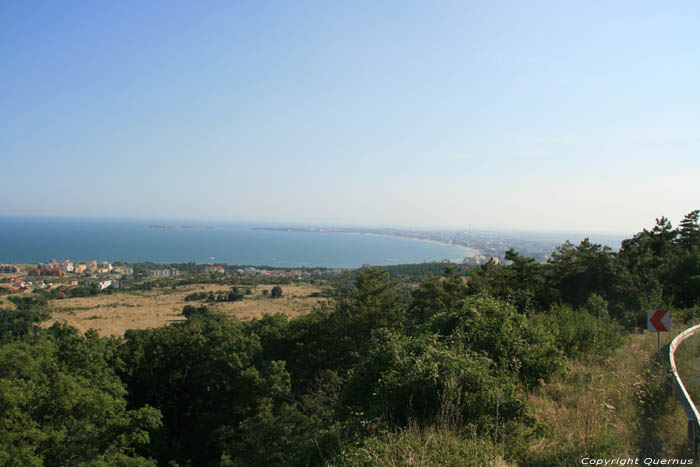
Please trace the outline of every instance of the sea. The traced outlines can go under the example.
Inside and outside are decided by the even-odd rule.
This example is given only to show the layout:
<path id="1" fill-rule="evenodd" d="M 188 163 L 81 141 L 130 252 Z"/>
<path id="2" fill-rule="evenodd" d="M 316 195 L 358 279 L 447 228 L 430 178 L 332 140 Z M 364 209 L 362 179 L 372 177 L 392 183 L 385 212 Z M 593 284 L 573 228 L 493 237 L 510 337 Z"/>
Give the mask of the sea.
<path id="1" fill-rule="evenodd" d="M 59 260 L 85 261 L 90 259 L 127 262 L 182 263 L 187 262 L 282 267 L 358 268 L 365 264 L 378 265 L 409 264 L 444 260 L 458 261 L 473 254 L 468 250 L 450 245 L 404 238 L 330 232 L 310 232 L 281 230 L 258 230 L 272 224 L 177 220 L 152 220 L 75 218 L 51 217 L 0 217 L 0 263 L 31 263 L 46 262 L 53 258 Z"/>

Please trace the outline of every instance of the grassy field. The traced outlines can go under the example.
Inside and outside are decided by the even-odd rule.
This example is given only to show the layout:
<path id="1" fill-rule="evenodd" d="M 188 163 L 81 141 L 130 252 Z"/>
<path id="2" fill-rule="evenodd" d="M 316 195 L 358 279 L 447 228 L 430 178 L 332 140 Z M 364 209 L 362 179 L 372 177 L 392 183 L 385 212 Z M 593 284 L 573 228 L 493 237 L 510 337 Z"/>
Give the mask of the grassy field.
<path id="1" fill-rule="evenodd" d="M 197 284 L 170 289 L 166 288 L 149 291 L 122 292 L 91 297 L 56 300 L 51 302 L 52 311 L 52 319 L 43 324 L 49 327 L 54 321 L 65 322 L 83 332 L 89 329 L 95 329 L 103 336 L 122 336 L 126 330 L 157 327 L 184 320 L 181 313 L 184 305 L 198 306 L 203 303 L 210 308 L 241 320 L 248 320 L 268 314 L 282 313 L 292 317 L 308 312 L 323 299 L 309 297 L 313 293 L 321 290 L 307 283 L 282 285 L 283 297 L 274 299 L 263 296 L 263 290 L 271 290 L 272 285 L 251 286 L 252 295 L 247 295 L 242 301 L 234 302 L 209 303 L 198 301 L 185 302 L 184 297 L 194 292 L 202 292 L 230 290 L 227 286 L 207 284 Z M 249 286 L 242 286 L 243 290 Z"/>
<path id="2" fill-rule="evenodd" d="M 564 373 L 538 388 L 530 396 L 530 401 L 537 414 L 537 419 L 548 428 L 549 436 L 543 436 L 541 442 L 531 446 L 533 457 L 551 458 L 554 451 L 561 463 L 555 465 L 573 465 L 578 463 L 582 455 L 606 455 L 614 457 L 688 457 L 686 438 L 686 421 L 684 413 L 674 391 L 668 369 L 668 342 L 687 326 L 674 323 L 673 332 L 661 334 L 661 350 L 657 351 L 656 334 L 647 332 L 632 333 L 626 336 L 622 346 L 611 355 L 604 358 L 572 362 Z"/>

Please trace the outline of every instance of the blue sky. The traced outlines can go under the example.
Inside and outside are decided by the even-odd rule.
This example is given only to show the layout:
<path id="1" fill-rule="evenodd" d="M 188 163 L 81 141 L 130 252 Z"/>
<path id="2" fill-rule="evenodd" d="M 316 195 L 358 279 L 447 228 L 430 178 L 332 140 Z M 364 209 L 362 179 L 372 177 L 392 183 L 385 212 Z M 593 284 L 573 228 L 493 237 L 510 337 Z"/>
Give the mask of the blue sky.
<path id="1" fill-rule="evenodd" d="M 85 2 L 0 2 L 0 197 L 0 215 L 38 215 L 247 220 L 365 225 L 592 230 L 636 232 L 663 214 L 675 222 L 700 204 L 700 3 L 694 1 L 538 2 L 413 2 L 407 1 L 279 2 Z"/>

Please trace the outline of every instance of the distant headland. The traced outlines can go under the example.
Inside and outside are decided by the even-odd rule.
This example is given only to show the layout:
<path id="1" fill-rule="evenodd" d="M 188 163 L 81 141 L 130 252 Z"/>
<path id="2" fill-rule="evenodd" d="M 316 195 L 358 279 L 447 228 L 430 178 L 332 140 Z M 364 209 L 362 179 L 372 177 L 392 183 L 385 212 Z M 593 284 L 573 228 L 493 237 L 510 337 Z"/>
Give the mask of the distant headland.
<path id="1" fill-rule="evenodd" d="M 170 225 L 158 224 L 154 224 L 150 226 L 150 228 L 163 229 L 176 229 L 199 230 L 215 230 L 221 227 L 213 226 L 189 225 Z"/>

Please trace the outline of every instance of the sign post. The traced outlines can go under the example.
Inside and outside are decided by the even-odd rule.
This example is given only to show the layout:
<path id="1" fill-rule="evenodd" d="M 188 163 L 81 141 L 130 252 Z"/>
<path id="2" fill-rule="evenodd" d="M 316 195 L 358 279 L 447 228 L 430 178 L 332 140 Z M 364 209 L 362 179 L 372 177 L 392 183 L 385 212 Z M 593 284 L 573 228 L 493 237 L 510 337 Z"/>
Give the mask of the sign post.
<path id="1" fill-rule="evenodd" d="M 660 350 L 660 333 L 670 331 L 670 312 L 667 310 L 647 310 L 647 330 L 651 332 L 657 331 L 657 350 Z"/>

